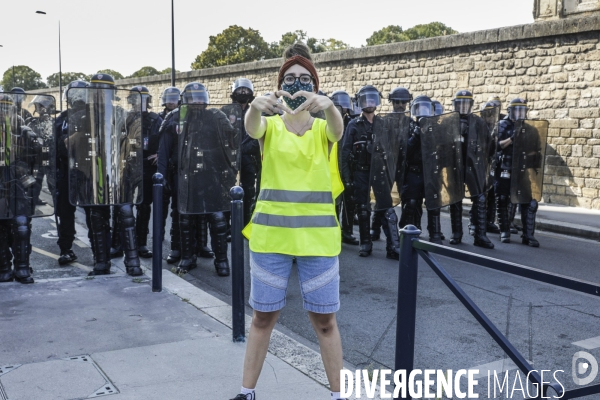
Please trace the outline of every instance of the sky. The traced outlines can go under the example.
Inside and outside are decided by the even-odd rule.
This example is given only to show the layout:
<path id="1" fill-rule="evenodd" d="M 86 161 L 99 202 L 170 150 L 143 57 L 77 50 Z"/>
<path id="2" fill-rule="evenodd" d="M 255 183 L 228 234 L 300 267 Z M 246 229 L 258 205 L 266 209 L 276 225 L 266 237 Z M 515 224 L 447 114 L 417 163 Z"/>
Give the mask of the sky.
<path id="1" fill-rule="evenodd" d="M 305 30 L 309 36 L 321 39 L 335 38 L 356 47 L 362 46 L 373 32 L 389 25 L 399 25 L 406 29 L 418 24 L 439 21 L 462 33 L 533 22 L 533 0 L 507 0 L 491 2 L 479 0 L 381 0 L 370 2 L 307 0 L 303 2 L 251 0 L 237 1 L 175 0 L 175 68 L 180 71 L 188 71 L 196 56 L 206 49 L 211 35 L 216 35 L 233 24 L 258 30 L 267 42 L 279 41 L 283 33 L 298 30 Z M 101 69 L 113 69 L 126 76 L 145 66 L 152 66 L 160 70 L 171 66 L 171 0 L 32 0 L 18 1 L 0 0 L 5 4 L 0 32 L 0 75 L 13 65 L 26 65 L 39 72 L 44 80 L 52 73 L 58 72 L 58 20 L 61 28 L 62 71 L 92 74 Z M 46 11 L 46 15 L 35 14 L 37 10 Z M 371 12 L 368 8 L 376 3 Z"/>

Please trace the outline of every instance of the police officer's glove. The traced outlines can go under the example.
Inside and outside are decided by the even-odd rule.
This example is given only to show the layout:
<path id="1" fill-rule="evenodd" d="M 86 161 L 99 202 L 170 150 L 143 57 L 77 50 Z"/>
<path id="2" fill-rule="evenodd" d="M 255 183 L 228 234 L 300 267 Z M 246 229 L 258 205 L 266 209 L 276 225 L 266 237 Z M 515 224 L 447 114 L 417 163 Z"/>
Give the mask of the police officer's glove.
<path id="1" fill-rule="evenodd" d="M 343 182 L 344 187 L 346 190 L 350 190 L 354 189 L 354 185 L 353 182 L 351 182 L 345 181 L 347 182 Z"/>
<path id="2" fill-rule="evenodd" d="M 412 133 L 417 136 L 419 136 L 421 132 L 421 128 L 419 126 L 415 126 Z"/>

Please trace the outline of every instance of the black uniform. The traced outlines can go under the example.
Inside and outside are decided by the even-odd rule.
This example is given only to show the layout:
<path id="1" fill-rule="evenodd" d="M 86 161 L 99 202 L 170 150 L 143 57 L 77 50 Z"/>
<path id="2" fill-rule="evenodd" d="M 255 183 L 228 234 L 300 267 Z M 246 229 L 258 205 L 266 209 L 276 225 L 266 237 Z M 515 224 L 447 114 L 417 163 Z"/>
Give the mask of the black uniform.
<path id="1" fill-rule="evenodd" d="M 251 215 L 253 211 L 258 193 L 260 189 L 260 175 L 262 167 L 261 155 L 259 141 L 250 137 L 245 130 L 244 122 L 244 118 L 247 108 L 243 110 L 242 121 L 243 137 L 241 147 L 241 157 L 240 180 L 240 184 L 244 191 L 244 196 L 243 200 L 244 208 L 244 226 L 250 222 Z"/>
<path id="2" fill-rule="evenodd" d="M 144 132 L 142 133 L 143 147 L 143 198 L 141 203 L 137 207 L 136 229 L 137 237 L 137 245 L 141 256 L 151 256 L 152 254 L 146 247 L 149 223 L 151 215 L 151 210 L 153 186 L 152 176 L 157 172 L 157 166 L 148 158 L 157 154 L 159 145 L 159 130 L 162 123 L 162 118 L 156 113 L 146 111 L 142 113 Z M 154 239 L 159 241 L 159 238 Z"/>
<path id="3" fill-rule="evenodd" d="M 359 242 L 353 235 L 354 216 L 356 213 L 356 209 L 354 197 L 354 190 L 352 172 L 350 172 L 350 178 L 343 180 L 344 190 L 343 192 L 336 201 L 336 215 L 341 215 L 342 242 L 358 246 Z M 338 145 L 338 168 L 342 171 L 343 147 L 344 139 L 342 141 Z M 348 114 L 343 115 L 344 125 L 344 138 L 346 135 L 348 125 L 353 118 Z"/>

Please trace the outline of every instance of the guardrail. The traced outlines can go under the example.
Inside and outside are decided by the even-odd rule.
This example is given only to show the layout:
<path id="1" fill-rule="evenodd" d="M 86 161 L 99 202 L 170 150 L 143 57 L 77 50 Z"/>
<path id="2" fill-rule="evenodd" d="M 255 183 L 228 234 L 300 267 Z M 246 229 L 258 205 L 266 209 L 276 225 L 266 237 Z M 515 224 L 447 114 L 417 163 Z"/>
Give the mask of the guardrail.
<path id="1" fill-rule="evenodd" d="M 562 400 L 572 399 L 600 393 L 600 384 L 564 391 L 562 386 L 557 383 L 543 383 L 539 374 L 480 309 L 431 254 L 436 254 L 534 280 L 600 297 L 600 284 L 580 280 L 501 260 L 418 240 L 421 231 L 410 224 L 400 231 L 400 265 L 398 287 L 397 317 L 395 359 L 395 370 L 407 370 L 407 377 L 413 369 L 414 365 L 415 332 L 417 293 L 418 258 L 421 257 L 460 301 L 501 348 L 505 351 L 521 372 L 528 376 L 529 380 L 540 388 L 537 399 L 543 398 L 551 387 Z"/>

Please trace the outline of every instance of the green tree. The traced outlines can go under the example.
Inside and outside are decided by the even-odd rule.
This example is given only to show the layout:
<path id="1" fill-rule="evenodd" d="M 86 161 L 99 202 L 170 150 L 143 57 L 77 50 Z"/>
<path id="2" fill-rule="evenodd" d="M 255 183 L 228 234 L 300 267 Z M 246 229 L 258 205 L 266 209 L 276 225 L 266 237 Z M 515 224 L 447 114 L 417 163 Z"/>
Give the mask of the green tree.
<path id="1" fill-rule="evenodd" d="M 172 69 L 173 68 L 169 67 L 161 71 L 159 71 L 159 74 L 171 74 Z M 175 70 L 176 74 L 177 73 L 181 72 L 179 70 Z"/>
<path id="2" fill-rule="evenodd" d="M 132 74 L 127 78 L 136 78 L 150 76 L 155 75 L 159 75 L 160 73 L 156 68 L 149 66 L 145 66 L 140 69 Z"/>
<path id="3" fill-rule="evenodd" d="M 368 46 L 413 40 L 428 38 L 432 37 L 449 35 L 458 33 L 459 32 L 440 22 L 431 22 L 433 23 L 417 25 L 404 31 L 401 26 L 395 25 L 391 25 L 373 33 L 366 41 Z"/>
<path id="4" fill-rule="evenodd" d="M 431 22 L 433 23 L 417 25 L 411 28 L 404 31 L 404 33 L 408 38 L 408 40 L 414 40 L 440 36 L 450 35 L 459 33 L 459 32 L 444 24 L 440 22 Z"/>
<path id="5" fill-rule="evenodd" d="M 114 70 L 110 69 L 102 69 L 104 70 L 100 70 L 96 73 L 107 74 L 111 75 L 115 80 L 125 79 L 124 78 L 124 76 L 120 73 Z"/>
<path id="6" fill-rule="evenodd" d="M 272 57 L 281 57 L 282 53 L 289 46 L 299 41 L 306 43 L 312 53 L 316 53 L 341 50 L 349 48 L 349 45 L 339 40 L 331 38 L 329 39 L 318 39 L 308 36 L 306 32 L 301 30 L 295 30 L 297 31 L 284 33 L 279 43 L 275 42 L 270 45 Z"/>
<path id="7" fill-rule="evenodd" d="M 370 37 L 366 39 L 367 45 L 368 46 L 384 44 L 405 41 L 407 40 L 404 34 L 401 26 L 397 25 L 390 25 L 379 30 L 374 32 Z"/>
<path id="8" fill-rule="evenodd" d="M 69 83 L 73 81 L 78 80 L 88 81 L 90 77 L 89 75 L 79 72 L 62 72 L 62 83 L 64 87 Z M 50 87 L 59 87 L 59 72 L 54 73 L 47 77 L 47 85 Z"/>
<path id="9" fill-rule="evenodd" d="M 199 55 L 198 55 L 190 67 L 195 70 L 233 64 L 256 61 L 268 58 L 271 54 L 269 46 L 265 40 L 261 36 L 259 31 L 251 28 L 246 29 L 236 25 L 232 25 L 216 36 L 210 36 L 208 48 Z"/>
<path id="10" fill-rule="evenodd" d="M 14 66 L 14 77 L 13 74 L 13 67 L 11 67 L 4 72 L 2 80 L 0 83 L 4 90 L 8 91 L 14 87 L 22 87 L 25 91 L 39 89 L 47 87 L 39 73 L 27 66 L 20 65 L 18 66 Z"/>

